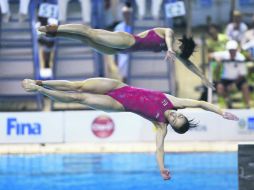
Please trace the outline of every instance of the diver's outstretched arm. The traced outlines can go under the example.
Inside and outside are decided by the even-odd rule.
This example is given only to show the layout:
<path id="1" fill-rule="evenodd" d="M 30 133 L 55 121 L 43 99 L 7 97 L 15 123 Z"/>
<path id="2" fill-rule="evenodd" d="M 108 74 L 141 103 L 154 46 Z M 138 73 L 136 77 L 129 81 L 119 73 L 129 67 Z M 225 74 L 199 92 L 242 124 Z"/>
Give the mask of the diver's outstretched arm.
<path id="1" fill-rule="evenodd" d="M 201 78 L 202 81 L 205 85 L 206 86 L 213 89 L 213 90 L 215 89 L 212 83 L 212 82 L 209 81 L 204 75 L 190 60 L 181 58 L 182 57 L 178 56 L 177 57 L 181 63 L 182 63 L 191 71 Z"/>
<path id="2" fill-rule="evenodd" d="M 170 61 L 168 62 L 174 63 L 175 61 L 175 56 L 176 56 L 173 46 L 175 40 L 174 39 L 174 33 L 172 29 L 168 28 L 166 29 L 165 30 L 165 41 L 168 49 L 166 55 L 165 60 Z"/>
<path id="3" fill-rule="evenodd" d="M 174 105 L 180 108 L 201 108 L 205 110 L 210 111 L 222 116 L 224 119 L 233 120 L 239 120 L 238 117 L 231 113 L 223 111 L 223 110 L 216 106 L 212 104 L 205 101 L 201 101 L 189 99 L 177 98 L 178 99 L 175 104 L 177 105 Z"/>
<path id="4" fill-rule="evenodd" d="M 158 165 L 160 170 L 161 176 L 162 176 L 164 180 L 166 180 L 170 179 L 170 175 L 169 170 L 165 168 L 164 163 L 164 140 L 166 136 L 167 132 L 167 125 L 163 124 L 154 123 L 155 127 L 157 128 L 156 133 L 156 157 Z"/>
<path id="5" fill-rule="evenodd" d="M 202 109 L 216 113 L 220 115 L 223 115 L 221 116 L 225 119 L 231 120 L 235 120 L 235 121 L 239 120 L 239 118 L 233 114 L 228 112 L 223 111 L 218 107 L 210 103 L 204 101 L 201 101 L 200 105 L 201 104 L 200 108 L 202 108 Z"/>

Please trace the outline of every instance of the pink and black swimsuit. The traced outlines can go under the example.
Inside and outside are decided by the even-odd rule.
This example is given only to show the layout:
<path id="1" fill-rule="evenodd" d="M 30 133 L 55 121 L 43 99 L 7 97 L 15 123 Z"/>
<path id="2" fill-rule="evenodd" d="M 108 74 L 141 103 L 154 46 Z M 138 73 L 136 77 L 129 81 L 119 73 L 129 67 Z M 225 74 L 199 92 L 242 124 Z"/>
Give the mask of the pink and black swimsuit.
<path id="1" fill-rule="evenodd" d="M 163 123 L 168 123 L 168 120 L 165 118 L 164 113 L 166 110 L 170 110 L 174 109 L 174 107 L 171 101 L 161 92 L 149 90 L 127 86 L 125 86 L 111 91 L 106 94 L 121 103 L 124 107 L 126 111 L 132 112 L 152 121 L 162 122 Z"/>
<path id="2" fill-rule="evenodd" d="M 140 51 L 152 51 L 156 52 L 167 51 L 167 46 L 164 38 L 161 38 L 154 30 L 150 30 L 147 35 L 143 38 L 139 37 L 140 36 L 133 35 L 133 36 L 135 39 L 135 44 L 130 47 L 126 49 L 118 49 L 119 51 L 119 53 L 126 53 Z"/>

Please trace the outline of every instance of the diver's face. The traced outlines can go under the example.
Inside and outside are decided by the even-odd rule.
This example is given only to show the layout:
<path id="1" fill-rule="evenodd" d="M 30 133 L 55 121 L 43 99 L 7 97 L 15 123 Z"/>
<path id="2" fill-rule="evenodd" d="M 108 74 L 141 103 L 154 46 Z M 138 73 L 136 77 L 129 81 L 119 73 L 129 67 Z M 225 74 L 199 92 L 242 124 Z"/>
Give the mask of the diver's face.
<path id="1" fill-rule="evenodd" d="M 178 128 L 181 128 L 186 122 L 186 118 L 183 114 L 171 111 L 170 114 L 169 113 L 167 120 L 168 118 L 169 123 L 172 127 L 180 129 Z"/>

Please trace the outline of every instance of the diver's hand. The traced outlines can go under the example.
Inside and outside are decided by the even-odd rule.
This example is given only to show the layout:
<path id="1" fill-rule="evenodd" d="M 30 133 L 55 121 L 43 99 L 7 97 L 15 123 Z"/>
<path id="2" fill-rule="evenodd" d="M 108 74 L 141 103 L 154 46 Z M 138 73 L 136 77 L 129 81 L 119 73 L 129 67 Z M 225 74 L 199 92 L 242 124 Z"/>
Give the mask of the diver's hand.
<path id="1" fill-rule="evenodd" d="M 164 169 L 160 171 L 161 175 L 162 176 L 164 180 L 170 180 L 171 176 L 170 177 L 170 173 L 168 169 L 164 168 Z"/>
<path id="2" fill-rule="evenodd" d="M 232 120 L 237 121 L 240 119 L 235 115 L 231 113 L 227 112 L 223 112 L 222 116 L 223 116 L 224 119 Z"/>
<path id="3" fill-rule="evenodd" d="M 215 90 L 215 87 L 214 87 L 212 82 L 211 82 L 205 78 L 202 79 L 202 80 L 205 86 L 212 89 L 213 90 Z"/>
<path id="4" fill-rule="evenodd" d="M 172 50 L 168 50 L 165 57 L 165 61 L 170 61 L 168 62 L 174 63 L 176 58 L 176 53 Z"/>

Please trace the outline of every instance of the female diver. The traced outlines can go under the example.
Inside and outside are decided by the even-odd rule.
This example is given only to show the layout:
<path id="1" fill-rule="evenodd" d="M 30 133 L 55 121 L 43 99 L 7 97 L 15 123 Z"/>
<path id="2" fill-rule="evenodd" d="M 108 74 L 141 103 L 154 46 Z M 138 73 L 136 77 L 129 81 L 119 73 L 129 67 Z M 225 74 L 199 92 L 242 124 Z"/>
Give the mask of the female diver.
<path id="1" fill-rule="evenodd" d="M 184 115 L 173 110 L 188 108 L 201 108 L 213 112 L 222 116 L 223 118 L 231 120 L 239 120 L 236 116 L 230 113 L 222 111 L 221 109 L 207 102 L 188 99 L 179 98 L 161 92 L 138 88 L 133 87 L 113 79 L 101 78 L 93 78 L 82 81 L 74 81 L 76 82 L 62 80 L 40 81 L 28 79 L 23 80 L 22 85 L 27 92 L 36 92 L 45 95 L 54 100 L 64 102 L 74 102 L 86 105 L 97 110 L 120 112 L 132 112 L 141 116 L 153 122 L 157 129 L 156 132 L 156 156 L 161 175 L 166 180 L 170 179 L 170 175 L 169 170 L 164 167 L 164 140 L 167 133 L 167 126 L 170 125 L 175 132 L 182 134 L 186 132 L 191 128 L 197 126 L 193 122 L 188 120 Z"/>
<path id="2" fill-rule="evenodd" d="M 176 54 L 173 47 L 174 45 L 174 33 L 172 29 L 168 28 L 154 28 L 140 33 L 136 35 L 133 35 L 126 32 L 113 32 L 101 29 L 93 29 L 88 26 L 79 24 L 68 24 L 64 25 L 52 25 L 42 26 L 38 29 L 42 34 L 46 34 L 48 36 L 53 36 L 62 37 L 80 40 L 97 51 L 104 54 L 108 54 L 127 53 L 141 51 L 151 51 L 156 52 L 167 51 L 165 59 L 168 61 L 174 62 L 176 56 L 180 62 L 184 64 L 187 68 L 200 77 L 204 84 L 208 87 L 213 88 L 213 85 L 202 73 L 189 59 L 193 52 L 195 48 L 195 44 L 192 38 L 188 38 L 185 36 L 179 40 L 182 44 L 179 47 L 180 53 Z"/>

